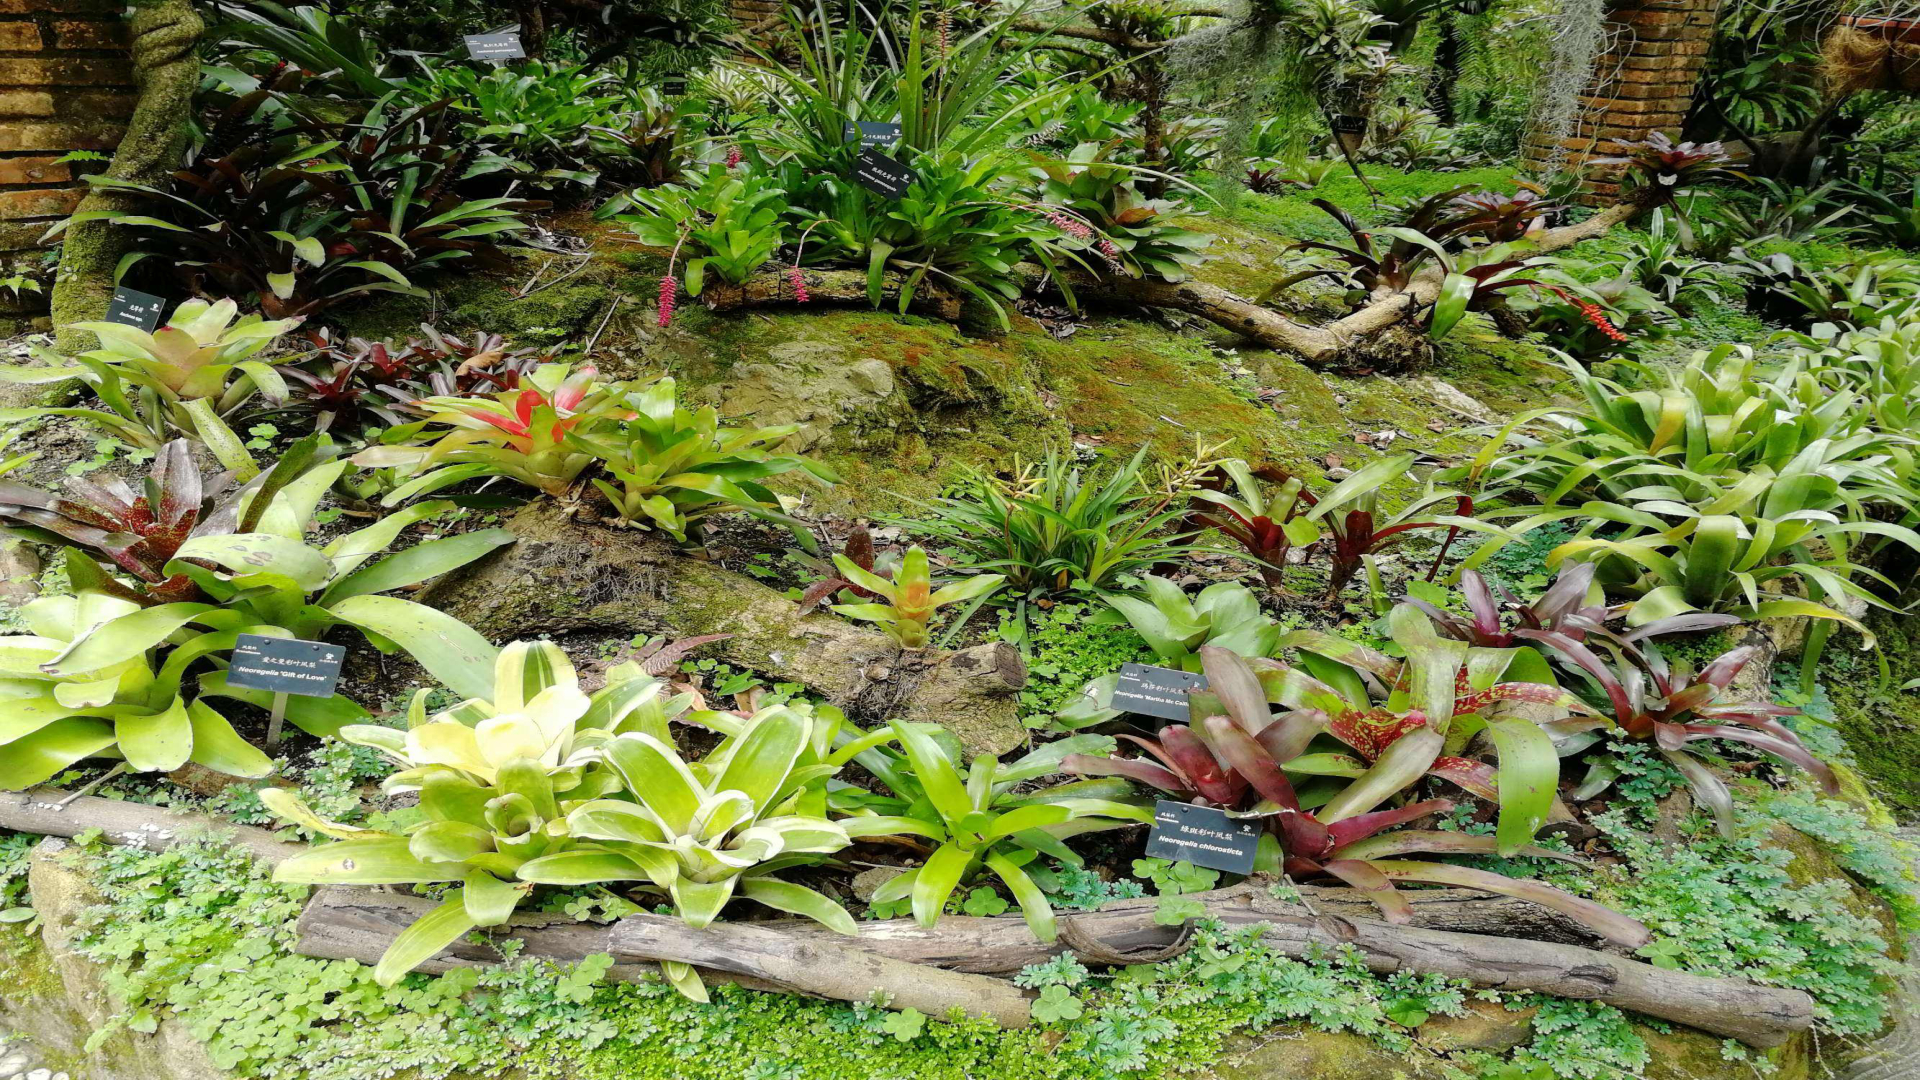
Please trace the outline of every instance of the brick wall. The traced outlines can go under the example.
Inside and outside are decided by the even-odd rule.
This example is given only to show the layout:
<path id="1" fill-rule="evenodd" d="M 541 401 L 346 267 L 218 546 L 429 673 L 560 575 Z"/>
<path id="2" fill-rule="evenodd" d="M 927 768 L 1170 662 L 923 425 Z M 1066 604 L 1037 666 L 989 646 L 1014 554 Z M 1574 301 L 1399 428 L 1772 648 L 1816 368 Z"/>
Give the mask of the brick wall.
<path id="1" fill-rule="evenodd" d="M 45 262 L 39 239 L 51 225 L 71 212 L 83 194 L 85 184 L 59 158 L 73 150 L 112 151 L 135 104 L 121 4 L 112 0 L 0 0 L 0 279 L 21 271 L 38 271 Z M 45 312 L 46 295 L 0 293 L 0 324 Z"/>
<path id="2" fill-rule="evenodd" d="M 782 12 L 785 6 L 785 0 L 728 0 L 728 11 L 732 18 L 743 30 L 749 38 L 763 38 L 774 28 L 782 25 Z"/>
<path id="3" fill-rule="evenodd" d="M 1584 166 L 1589 158 L 1618 154 L 1626 144 L 1643 140 L 1657 130 L 1677 136 L 1709 49 L 1721 0 L 1619 0 L 1609 8 L 1605 33 L 1608 45 L 1596 60 L 1591 83 L 1577 101 L 1577 118 L 1570 133 L 1558 143 L 1569 166 L 1584 168 L 1596 202 L 1618 194 L 1619 166 Z M 1530 162 L 1544 165 L 1556 148 L 1546 133 L 1534 133 L 1525 150 Z"/>

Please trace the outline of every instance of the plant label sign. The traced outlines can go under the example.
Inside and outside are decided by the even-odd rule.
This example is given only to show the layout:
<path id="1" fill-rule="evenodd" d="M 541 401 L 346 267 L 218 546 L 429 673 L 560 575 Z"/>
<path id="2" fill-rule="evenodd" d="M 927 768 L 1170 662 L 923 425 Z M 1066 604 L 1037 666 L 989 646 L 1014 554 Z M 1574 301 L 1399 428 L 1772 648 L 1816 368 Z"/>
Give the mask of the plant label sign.
<path id="1" fill-rule="evenodd" d="M 853 179 L 868 189 L 887 198 L 896 199 L 905 194 L 916 178 L 912 169 L 890 157 L 871 149 L 862 149 L 855 163 Z"/>
<path id="2" fill-rule="evenodd" d="M 159 325 L 165 302 L 163 298 L 121 286 L 116 288 L 112 296 L 107 317 L 108 321 L 134 327 L 146 333 L 152 333 Z"/>
<path id="3" fill-rule="evenodd" d="M 846 123 L 844 129 L 844 139 L 851 141 L 857 136 L 861 146 L 866 149 L 880 149 L 895 143 L 900 137 L 902 129 L 899 123 L 859 121 Z"/>
<path id="4" fill-rule="evenodd" d="M 1207 690 L 1208 684 L 1205 675 L 1180 670 L 1135 663 L 1123 664 L 1110 704 L 1112 708 L 1136 714 L 1177 721 L 1186 721 L 1190 718 L 1189 696 L 1191 692 Z"/>
<path id="5" fill-rule="evenodd" d="M 345 653 L 344 647 L 315 641 L 241 634 L 232 653 L 227 681 L 230 686 L 312 697 L 333 696 Z"/>
<path id="6" fill-rule="evenodd" d="M 524 59 L 526 55 L 518 33 L 510 31 L 488 34 L 464 35 L 463 39 L 471 59 L 480 60 L 502 61 L 512 59 Z"/>
<path id="7" fill-rule="evenodd" d="M 1261 829 L 1255 820 L 1233 819 L 1220 809 L 1159 799 L 1145 849 L 1149 857 L 1189 863 L 1225 872 L 1244 875 L 1252 871 Z"/>

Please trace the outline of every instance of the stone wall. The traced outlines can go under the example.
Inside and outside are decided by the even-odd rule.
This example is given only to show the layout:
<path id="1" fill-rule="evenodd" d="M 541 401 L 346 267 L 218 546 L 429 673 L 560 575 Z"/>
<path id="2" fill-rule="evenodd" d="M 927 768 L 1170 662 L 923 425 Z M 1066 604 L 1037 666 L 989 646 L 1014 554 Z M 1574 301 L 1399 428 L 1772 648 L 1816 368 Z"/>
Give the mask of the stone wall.
<path id="1" fill-rule="evenodd" d="M 1721 0 L 1620 0 L 1610 6 L 1604 33 L 1607 46 L 1595 61 L 1593 78 L 1576 103 L 1576 120 L 1570 133 L 1556 142 L 1549 133 L 1537 132 L 1527 141 L 1526 156 L 1536 166 L 1545 165 L 1560 151 L 1567 166 L 1585 169 L 1589 189 L 1597 202 L 1618 194 L 1619 166 L 1586 166 L 1587 159 L 1618 154 L 1628 144 L 1643 140 L 1657 130 L 1677 135 L 1706 60 Z"/>
<path id="2" fill-rule="evenodd" d="M 58 159 L 73 150 L 112 151 L 135 104 L 122 4 L 109 0 L 0 0 L 0 279 L 22 272 L 51 284 L 40 239 L 51 225 L 71 212 L 83 194 L 84 184 L 72 167 Z M 25 293 L 18 297 L 0 290 L 0 328 L 45 313 L 47 294 Z"/>

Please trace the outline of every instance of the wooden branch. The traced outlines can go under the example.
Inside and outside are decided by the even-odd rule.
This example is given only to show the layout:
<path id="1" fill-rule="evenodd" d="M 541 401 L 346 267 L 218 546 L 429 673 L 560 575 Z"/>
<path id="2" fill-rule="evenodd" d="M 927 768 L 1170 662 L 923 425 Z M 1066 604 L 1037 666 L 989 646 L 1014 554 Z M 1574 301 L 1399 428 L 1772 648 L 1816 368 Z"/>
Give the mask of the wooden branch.
<path id="1" fill-rule="evenodd" d="M 634 915 L 612 926 L 576 922 L 564 916 L 524 913 L 513 916 L 505 927 L 482 931 L 491 938 L 516 938 L 525 943 L 520 955 L 571 963 L 602 952 L 617 957 L 608 977 L 631 982 L 656 971 L 659 960 L 681 961 L 699 967 L 702 977 L 762 990 L 793 992 L 842 1001 L 882 1000 L 890 1009 L 914 1008 L 938 1018 L 957 1005 L 971 1015 L 983 1015 L 1008 1028 L 1030 1024 L 1027 994 L 1004 980 L 913 963 L 854 946 L 854 940 L 826 930 L 818 938 L 787 933 L 784 924 L 726 923 L 697 929 L 672 916 Z M 402 930 L 437 905 L 423 898 L 341 887 L 318 889 L 299 919 L 296 951 L 309 956 L 375 963 Z M 416 969 L 433 974 L 502 962 L 499 950 L 464 938 Z"/>
<path id="2" fill-rule="evenodd" d="M 801 303 L 792 287 L 791 270 L 756 275 L 740 286 L 710 280 L 698 298 L 712 311 L 723 312 L 747 308 Z M 808 293 L 807 304 L 848 305 L 871 305 L 865 271 L 803 269 L 801 273 Z M 933 282 L 924 279 L 916 285 L 908 308 L 952 322 L 960 317 L 961 305 L 957 295 Z M 907 276 L 890 271 L 884 275 L 882 301 L 896 306 Z"/>
<path id="3" fill-rule="evenodd" d="M 161 851 L 181 842 L 216 836 L 243 848 L 256 858 L 273 865 L 305 849 L 306 845 L 283 841 L 268 830 L 224 822 L 204 815 L 85 795 L 62 808 L 59 804 L 69 793 L 51 788 L 39 788 L 24 792 L 0 793 L 0 829 L 69 838 L 97 828 L 108 843 Z"/>
<path id="4" fill-rule="evenodd" d="M 1262 942 L 1287 955 L 1305 958 L 1351 943 L 1372 971 L 1436 973 L 1486 986 L 1604 1002 L 1762 1046 L 1775 1046 L 1812 1024 L 1811 999 L 1801 992 L 1674 972 L 1578 945 L 1387 924 L 1351 913 L 1371 906 L 1342 889 L 1306 889 L 1320 920 L 1249 885 L 1193 896 L 1227 926 L 1263 925 Z M 626 971 L 641 971 L 640 960 L 678 960 L 793 989 L 849 1001 L 917 978 L 932 998 L 896 998 L 894 1004 L 936 1014 L 952 1003 L 981 1009 L 980 982 L 936 985 L 937 972 L 1006 976 L 1072 948 L 1035 941 L 1020 917 L 980 918 L 946 916 L 931 930 L 905 919 L 861 923 L 859 938 L 848 939 L 816 925 L 792 920 L 729 924 L 694 933 L 671 917 L 634 914 L 613 928 L 541 924 L 525 953 L 567 961 L 610 950 Z M 431 904 L 413 898 L 327 890 L 308 907 L 297 948 L 302 954 L 375 961 L 401 927 Z M 1182 930 L 1154 923 L 1155 900 L 1129 900 L 1061 918 L 1063 941 L 1097 942 L 1102 953 L 1141 954 L 1176 944 Z M 1465 920 L 1492 930 L 1522 902 L 1494 903 L 1459 890 L 1409 890 L 1418 920 Z M 492 951 L 464 942 L 430 963 L 429 971 L 489 960 Z M 850 953 L 887 961 L 878 969 L 853 963 Z M 526 918 L 518 917 L 514 935 L 527 937 Z M 962 993 L 944 1004 L 937 994 Z"/>
<path id="5" fill-rule="evenodd" d="M 1025 1027 L 1031 1022 L 1028 995 L 1018 987 L 999 979 L 898 960 L 860 947 L 860 938 L 834 934 L 810 939 L 742 921 L 696 929 L 674 917 L 645 914 L 628 916 L 613 926 L 609 941 L 615 958 L 680 961 L 697 967 L 761 979 L 821 997 L 846 1001 L 878 1001 L 893 1009 L 913 1008 L 937 1018 L 958 1007 L 971 1016 L 985 1016 L 1005 1027 Z"/>
<path id="6" fill-rule="evenodd" d="M 672 960 L 690 963 L 752 986 L 775 986 L 842 1000 L 865 1000 L 876 988 L 891 995 L 894 1006 L 938 1015 L 953 1003 L 1014 1026 L 1026 1022 L 1024 994 L 975 972 L 1007 974 L 1068 947 L 1035 942 L 1018 916 L 986 919 L 947 918 L 930 930 L 901 919 L 864 924 L 857 939 L 786 921 L 726 924 L 697 931 L 670 917 L 640 914 L 610 929 L 517 916 L 507 933 L 527 941 L 527 953 L 567 961 L 606 951 L 622 962 L 625 978 L 645 970 L 636 961 Z M 1579 945 L 1382 923 L 1356 914 L 1362 901 L 1340 901 L 1333 890 L 1308 890 L 1320 919 L 1250 883 L 1193 897 L 1226 925 L 1263 925 L 1263 942 L 1289 956 L 1312 956 L 1351 943 L 1372 971 L 1434 973 L 1491 987 L 1599 1001 L 1767 1048 L 1812 1025 L 1812 1000 L 1802 992 L 1669 971 Z M 220 823 L 199 815 L 87 796 L 56 809 L 64 793 L 45 788 L 0 797 L 0 828 L 70 837 L 98 828 L 109 842 L 158 849 L 208 833 L 221 833 L 265 862 L 276 863 L 303 849 L 260 829 Z M 328 888 L 317 896 L 301 919 L 298 952 L 374 962 L 397 932 L 432 903 L 412 897 Z M 1061 920 L 1073 924 L 1069 940 L 1100 943 L 1102 951 L 1132 954 L 1176 943 L 1180 929 L 1155 924 L 1153 900 L 1128 900 Z M 1461 890 L 1412 890 L 1416 918 L 1494 929 L 1516 911 L 1511 900 L 1476 900 Z M 463 942 L 430 963 L 429 970 L 498 960 L 492 950 Z"/>
<path id="7" fill-rule="evenodd" d="M 1444 273 L 1436 264 L 1417 274 L 1406 290 L 1378 294 L 1367 306 L 1328 325 L 1309 326 L 1217 286 L 1192 280 L 1175 283 L 1126 277 L 1095 277 L 1081 270 L 1066 275 L 1076 294 L 1093 301 L 1114 300 L 1186 311 L 1269 348 L 1288 352 L 1311 364 L 1336 363 L 1370 337 L 1409 320 L 1437 300 Z M 1647 206 L 1634 200 L 1620 203 L 1577 224 L 1543 232 L 1519 256 L 1547 254 L 1597 236 L 1641 213 Z M 1042 274 L 1038 267 L 1031 267 L 1030 282 L 1037 282 Z"/>

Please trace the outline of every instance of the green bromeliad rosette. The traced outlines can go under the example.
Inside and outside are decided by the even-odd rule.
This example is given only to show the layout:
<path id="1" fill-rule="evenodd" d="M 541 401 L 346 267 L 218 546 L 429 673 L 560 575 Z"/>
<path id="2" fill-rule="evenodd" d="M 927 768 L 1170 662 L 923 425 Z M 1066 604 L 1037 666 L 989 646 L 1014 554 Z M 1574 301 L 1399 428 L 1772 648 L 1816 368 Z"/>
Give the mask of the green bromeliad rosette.
<path id="1" fill-rule="evenodd" d="M 388 986 L 473 927 L 501 925 L 532 888 L 516 874 L 530 860 L 572 847 L 564 817 L 573 807 L 620 789 L 621 778 L 601 763 L 605 745 L 623 730 L 665 730 L 668 714 L 686 703 L 665 698 L 665 686 L 628 663 L 612 670 L 606 687 L 590 695 L 580 690 L 574 668 L 556 644 L 519 642 L 500 650 L 489 699 L 471 698 L 428 718 L 424 691 L 413 700 L 407 730 L 368 725 L 343 727 L 341 738 L 382 751 L 401 768 L 383 783 L 388 794 L 418 793 L 421 821 L 396 833 L 322 820 L 286 789 L 268 788 L 260 794 L 269 809 L 297 825 L 337 840 L 296 856 L 278 867 L 275 880 L 311 884 L 402 884 L 459 883 L 438 907 L 401 933 L 381 960 L 375 975 Z"/>
<path id="2" fill-rule="evenodd" d="M 846 830 L 825 818 L 825 779 L 849 759 L 891 734 L 842 739 L 837 710 L 775 707 L 744 718 L 703 712 L 683 717 L 719 730 L 724 738 L 702 761 L 688 763 L 674 747 L 668 723 L 686 711 L 690 697 L 667 698 L 664 684 L 629 663 L 612 669 L 607 686 L 589 696 L 579 689 L 574 670 L 557 644 L 520 642 L 501 650 L 491 699 L 471 699 L 428 718 L 417 696 L 407 731 L 366 725 L 342 729 L 342 738 L 385 751 L 402 768 L 383 785 L 389 793 L 419 792 L 422 821 L 396 834 L 322 821 L 285 790 L 268 790 L 262 797 L 281 817 L 338 840 L 295 857 L 278 868 L 276 880 L 312 884 L 458 884 L 437 907 L 404 931 L 383 957 L 375 974 L 389 985 L 471 929 L 502 924 L 537 885 L 578 887 L 614 883 L 662 896 L 690 926 L 706 927 L 736 895 L 852 933 L 852 916 L 825 895 L 771 876 L 783 868 L 814 862 L 851 842 Z M 706 994 L 692 967 L 670 963 L 662 966 L 675 988 L 700 1001 Z"/>

